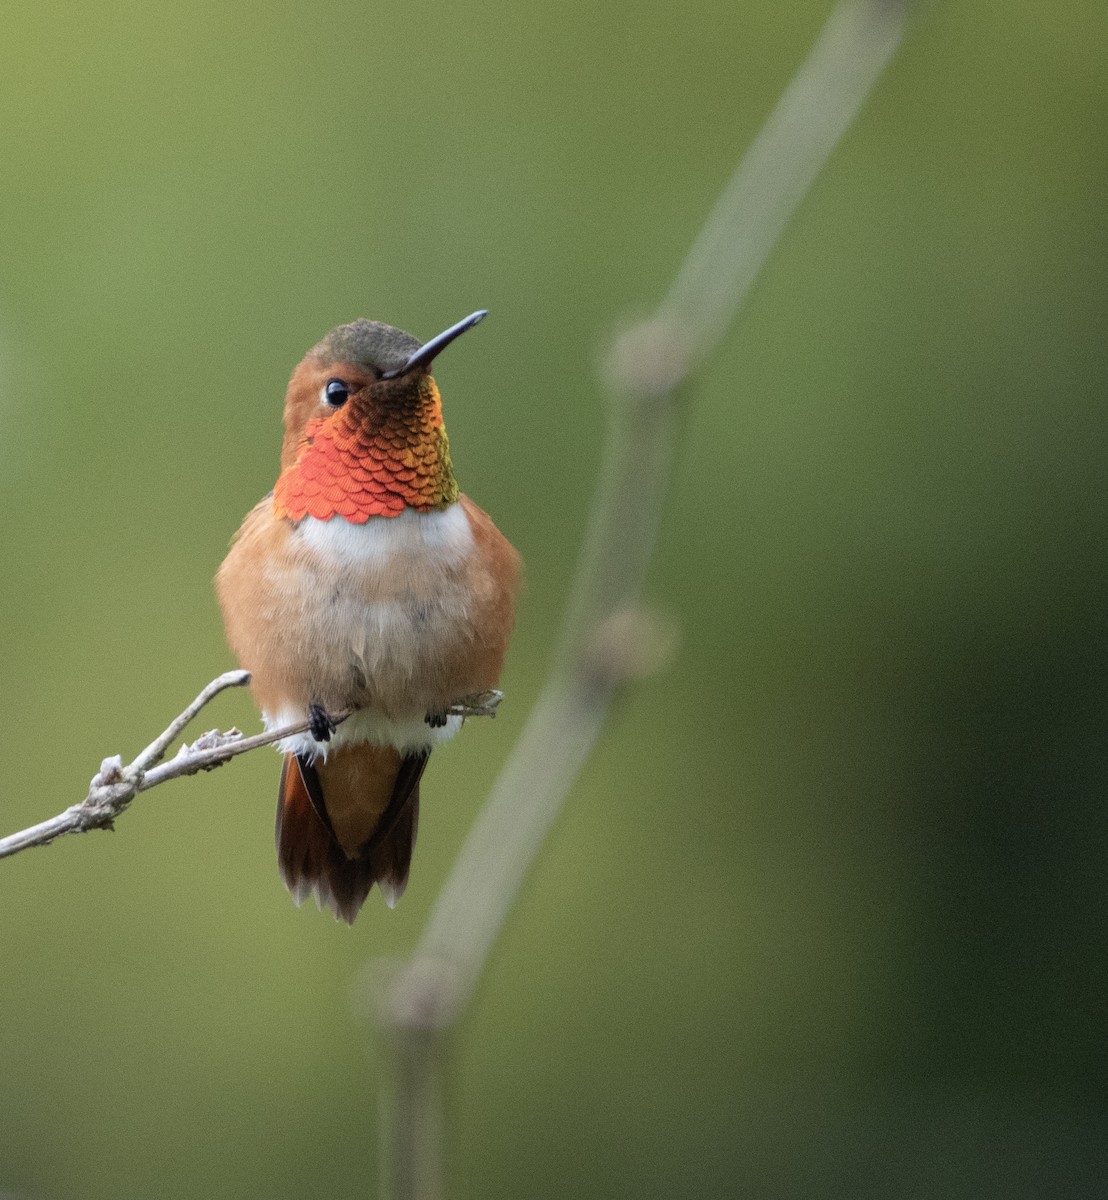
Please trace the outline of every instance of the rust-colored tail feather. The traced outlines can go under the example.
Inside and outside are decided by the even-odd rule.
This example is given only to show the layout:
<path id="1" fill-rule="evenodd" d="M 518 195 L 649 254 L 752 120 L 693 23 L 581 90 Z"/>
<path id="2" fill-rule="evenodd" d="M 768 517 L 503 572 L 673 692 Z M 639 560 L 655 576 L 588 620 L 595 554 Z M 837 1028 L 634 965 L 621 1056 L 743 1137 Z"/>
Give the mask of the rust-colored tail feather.
<path id="1" fill-rule="evenodd" d="M 402 757 L 390 748 L 347 747 L 333 754 L 327 764 L 313 764 L 293 754 L 286 755 L 280 784 L 276 821 L 277 855 L 282 878 L 298 903 L 314 892 L 318 901 L 351 925 L 376 881 L 391 908 L 406 886 L 418 821 L 419 783 L 428 753 Z M 327 802 L 329 793 L 335 800 L 334 808 Z"/>

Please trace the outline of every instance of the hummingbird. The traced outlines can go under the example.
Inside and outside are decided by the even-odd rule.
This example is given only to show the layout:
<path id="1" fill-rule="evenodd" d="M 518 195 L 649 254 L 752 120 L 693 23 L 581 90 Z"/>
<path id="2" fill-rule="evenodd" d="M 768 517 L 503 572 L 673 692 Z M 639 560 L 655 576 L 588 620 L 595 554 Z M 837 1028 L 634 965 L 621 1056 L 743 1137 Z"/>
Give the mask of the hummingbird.
<path id="1" fill-rule="evenodd" d="M 351 924 L 375 882 L 392 908 L 406 886 L 417 827 L 420 782 L 432 748 L 456 735 L 464 718 L 449 711 L 464 698 L 496 687 L 514 622 L 514 599 L 521 571 L 519 555 L 486 513 L 458 489 L 431 364 L 442 350 L 487 315 L 481 309 L 427 342 L 383 323 L 362 319 L 333 328 L 296 366 L 287 388 L 279 476 L 273 489 L 247 514 L 214 581 L 229 645 L 252 679 L 252 691 L 267 730 L 309 721 L 308 731 L 277 743 L 285 758 L 278 791 L 276 834 L 278 868 L 298 904 L 309 895 Z"/>

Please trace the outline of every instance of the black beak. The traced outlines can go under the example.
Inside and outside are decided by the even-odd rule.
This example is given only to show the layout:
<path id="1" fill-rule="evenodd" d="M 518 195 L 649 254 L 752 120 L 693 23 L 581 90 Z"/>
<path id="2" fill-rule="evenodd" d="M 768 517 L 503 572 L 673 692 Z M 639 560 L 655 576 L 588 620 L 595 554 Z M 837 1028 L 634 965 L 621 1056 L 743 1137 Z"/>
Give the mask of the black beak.
<path id="1" fill-rule="evenodd" d="M 416 350 L 402 366 L 382 374 L 381 379 L 388 380 L 398 378 L 421 366 L 428 364 L 447 346 L 463 333 L 479 323 L 487 314 L 487 310 L 478 310 L 452 326 Z"/>

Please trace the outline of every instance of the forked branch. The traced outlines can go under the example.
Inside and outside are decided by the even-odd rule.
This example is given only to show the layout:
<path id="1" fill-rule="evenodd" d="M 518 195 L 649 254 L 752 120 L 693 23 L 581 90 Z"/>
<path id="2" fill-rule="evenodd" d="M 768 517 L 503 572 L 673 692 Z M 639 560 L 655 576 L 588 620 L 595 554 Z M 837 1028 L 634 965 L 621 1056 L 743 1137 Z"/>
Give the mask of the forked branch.
<path id="1" fill-rule="evenodd" d="M 36 846 L 46 846 L 63 835 L 113 828 L 115 821 L 140 793 L 173 779 L 215 769 L 236 756 L 309 730 L 308 720 L 248 737 L 237 729 L 208 731 L 192 743 L 181 747 L 171 761 L 161 762 L 169 748 L 204 707 L 225 689 L 248 685 L 250 673 L 240 670 L 227 672 L 212 681 L 131 763 L 125 765 L 119 755 L 104 759 L 97 774 L 92 778 L 86 798 L 54 817 L 0 839 L 0 859 Z M 451 716 L 494 716 L 503 694 L 497 691 L 488 691 L 462 699 L 449 710 Z M 330 714 L 334 722 L 339 725 L 350 713 Z"/>

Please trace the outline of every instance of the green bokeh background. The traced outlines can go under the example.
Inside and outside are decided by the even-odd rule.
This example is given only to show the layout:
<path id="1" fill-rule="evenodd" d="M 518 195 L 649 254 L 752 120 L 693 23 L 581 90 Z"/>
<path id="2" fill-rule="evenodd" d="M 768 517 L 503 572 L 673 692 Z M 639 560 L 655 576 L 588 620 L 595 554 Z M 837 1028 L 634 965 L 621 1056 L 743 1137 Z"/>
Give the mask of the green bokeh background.
<path id="1" fill-rule="evenodd" d="M 1106 256 L 1108 25 L 1101 3 L 977 3 L 932 8 L 792 223 L 735 330 L 693 393 L 650 593 L 683 629 L 677 663 L 624 701 L 528 883 L 452 1057 L 451 1183 L 457 1196 L 1099 1197 L 1108 1165 L 1105 1051 L 1108 863 Z M 430 767 L 413 882 L 395 913 L 375 898 L 352 930 L 287 900 L 272 858 L 276 757 L 264 753 L 142 799 L 111 835 L 91 835 L 0 863 L 0 1189 L 36 1198 L 365 1196 L 374 1189 L 377 1062 L 354 998 L 364 963 L 411 948 L 462 837 L 541 684 L 594 482 L 605 413 L 593 370 L 609 329 L 657 301 L 725 179 L 828 15 L 827 2 L 558 5 L 135 3 L 32 4 L 14 0 L 0 45 L 0 638 L 4 833 L 79 800 L 103 755 L 136 752 L 205 681 L 230 665 L 209 583 L 241 515 L 274 481 L 283 385 L 301 353 L 334 323 L 368 314 L 427 336 L 480 305 L 493 314 L 438 370 L 459 478 L 523 551 L 529 574 L 500 720 L 475 725 Z M 206 722 L 257 727 L 248 696 L 228 696 Z"/>

